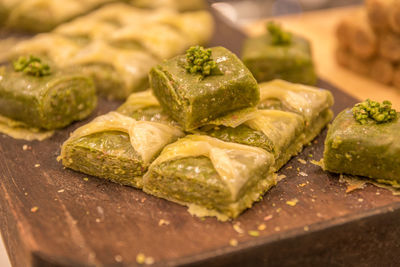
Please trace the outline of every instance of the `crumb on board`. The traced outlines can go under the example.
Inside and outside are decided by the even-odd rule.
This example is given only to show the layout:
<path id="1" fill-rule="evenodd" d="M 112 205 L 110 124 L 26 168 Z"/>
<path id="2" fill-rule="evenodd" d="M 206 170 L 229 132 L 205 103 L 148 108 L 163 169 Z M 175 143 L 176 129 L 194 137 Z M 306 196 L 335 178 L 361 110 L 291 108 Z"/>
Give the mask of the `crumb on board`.
<path id="1" fill-rule="evenodd" d="M 278 182 L 286 178 L 287 176 L 283 174 L 279 175 L 277 177 L 277 182 Z"/>
<path id="2" fill-rule="evenodd" d="M 266 221 L 270 220 L 274 217 L 272 215 L 268 215 L 264 217 L 263 220 Z"/>
<path id="3" fill-rule="evenodd" d="M 35 164 L 34 167 L 36 168 L 40 167 L 40 164 Z"/>
<path id="4" fill-rule="evenodd" d="M 308 164 L 306 163 L 308 162 L 303 159 L 297 159 L 298 162 L 305 165 L 306 164 Z"/>
<path id="5" fill-rule="evenodd" d="M 256 228 L 260 231 L 262 231 L 266 229 L 266 225 L 263 223 L 261 224 Z"/>
<path id="6" fill-rule="evenodd" d="M 24 195 L 27 196 L 28 194 L 29 193 L 25 192 Z"/>
<path id="7" fill-rule="evenodd" d="M 278 213 L 280 213 L 282 210 L 282 208 L 277 208 L 276 211 Z"/>
<path id="8" fill-rule="evenodd" d="M 305 177 L 309 175 L 308 174 L 304 172 L 299 172 L 299 176 L 300 175 Z"/>
<path id="9" fill-rule="evenodd" d="M 294 167 L 291 166 L 289 166 L 285 169 L 292 169 Z"/>
<path id="10" fill-rule="evenodd" d="M 160 219 L 158 223 L 159 226 L 165 225 L 169 225 L 170 223 L 168 220 Z"/>
<path id="11" fill-rule="evenodd" d="M 136 262 L 139 264 L 144 264 L 146 256 L 145 258 L 145 255 L 142 253 L 138 253 L 136 257 Z"/>
<path id="12" fill-rule="evenodd" d="M 84 177 L 83 179 L 84 181 L 88 181 L 90 179 L 88 177 Z"/>
<path id="13" fill-rule="evenodd" d="M 240 227 L 240 223 L 235 223 L 233 226 L 233 228 L 237 233 L 242 234 L 244 233 L 244 230 Z"/>
<path id="14" fill-rule="evenodd" d="M 116 255 L 114 258 L 116 262 L 121 263 L 123 260 L 122 256 L 120 255 Z"/>
<path id="15" fill-rule="evenodd" d="M 95 219 L 96 223 L 100 223 L 102 221 L 98 218 Z"/>
<path id="16" fill-rule="evenodd" d="M 358 198 L 358 202 L 363 202 L 365 200 L 362 198 Z"/>
<path id="17" fill-rule="evenodd" d="M 146 200 L 146 198 L 144 197 L 139 201 L 142 203 L 144 203 Z"/>
<path id="18" fill-rule="evenodd" d="M 306 231 L 309 231 L 309 227 L 308 226 L 304 226 L 303 230 L 304 228 L 304 231 L 308 232 Z"/>
<path id="19" fill-rule="evenodd" d="M 255 230 L 249 230 L 248 233 L 250 236 L 257 237 L 259 236 L 259 231 Z"/>
<path id="20" fill-rule="evenodd" d="M 238 245 L 238 241 L 235 239 L 230 239 L 229 244 L 230 246 L 235 247 Z"/>
<path id="21" fill-rule="evenodd" d="M 322 158 L 318 161 L 314 160 L 310 160 L 310 164 L 311 163 L 314 165 L 318 166 L 322 168 L 324 167 L 323 162 L 323 158 Z"/>
<path id="22" fill-rule="evenodd" d="M 302 184 L 298 184 L 298 186 L 303 187 L 307 185 L 307 183 L 300 183 Z"/>
<path id="23" fill-rule="evenodd" d="M 312 154 L 308 154 L 308 157 L 312 158 L 314 156 Z"/>
<path id="24" fill-rule="evenodd" d="M 278 226 L 273 229 L 277 232 L 280 231 L 280 227 Z"/>
<path id="25" fill-rule="evenodd" d="M 154 263 L 154 258 L 150 257 L 146 257 L 143 253 L 138 253 L 136 257 L 136 261 L 138 264 L 142 264 L 151 265 Z"/>
<path id="26" fill-rule="evenodd" d="M 22 148 L 24 151 L 29 150 L 32 148 L 26 144 L 25 143 L 22 147 Z"/>
<path id="27" fill-rule="evenodd" d="M 56 192 L 61 193 L 62 193 L 66 190 L 63 189 L 61 189 Z"/>
<path id="28" fill-rule="evenodd" d="M 297 204 L 299 200 L 296 198 L 286 201 L 286 204 L 293 207 L 293 206 L 297 206 L 295 205 Z"/>
<path id="29" fill-rule="evenodd" d="M 39 207 L 35 206 L 34 206 L 29 210 L 33 213 L 34 213 L 38 211 Z"/>

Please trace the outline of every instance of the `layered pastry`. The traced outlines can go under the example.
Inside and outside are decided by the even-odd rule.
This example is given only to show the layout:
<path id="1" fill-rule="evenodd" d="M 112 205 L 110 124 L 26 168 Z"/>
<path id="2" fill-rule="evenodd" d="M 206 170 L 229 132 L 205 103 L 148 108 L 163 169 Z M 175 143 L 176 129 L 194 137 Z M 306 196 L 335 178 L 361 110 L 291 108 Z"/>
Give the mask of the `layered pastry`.
<path id="1" fill-rule="evenodd" d="M 162 7 L 165 8 L 169 8 L 183 12 L 203 9 L 207 8 L 206 1 L 202 0 L 129 0 L 129 3 L 132 5 L 143 8 L 148 8 L 153 9 Z"/>
<path id="2" fill-rule="evenodd" d="M 80 15 L 87 13 L 96 8 L 107 3 L 113 2 L 117 0 L 86 0 L 84 1 L 78 0 L 0 0 L 0 10 L 3 10 L 5 26 L 10 29 L 33 33 L 50 31 L 58 25 L 64 22 L 72 19 Z"/>
<path id="3" fill-rule="evenodd" d="M 31 39 L 20 43 L 9 53 L 9 58 L 14 58 L 19 55 L 33 54 L 46 56 L 60 67 L 80 66 L 83 72 L 93 78 L 99 94 L 114 99 L 124 99 L 134 92 L 148 88 L 148 73 L 152 67 L 162 60 L 179 54 L 192 45 L 199 43 L 206 43 L 210 38 L 213 31 L 213 19 L 207 11 L 201 11 L 182 13 L 171 10 L 158 9 L 154 10 L 143 10 L 121 3 L 108 5 L 92 13 L 62 25 L 50 33 L 38 35 Z"/>
<path id="4" fill-rule="evenodd" d="M 259 89 L 256 81 L 250 72 L 236 56 L 224 47 L 217 47 L 206 49 L 198 46 L 188 49 L 186 55 L 181 55 L 163 62 L 151 69 L 150 76 L 150 83 L 156 97 L 167 114 L 176 121 L 186 130 L 191 130 L 207 124 L 211 121 L 219 117 L 224 116 L 232 112 L 256 106 L 259 100 Z"/>
<path id="5" fill-rule="evenodd" d="M 228 142 L 224 142 L 212 137 L 197 135 L 189 135 L 176 142 L 167 146 L 160 155 L 151 165 L 148 172 L 144 178 L 144 191 L 153 195 L 188 206 L 191 213 L 201 216 L 216 216 L 223 220 L 237 217 L 242 211 L 251 206 L 257 200 L 272 186 L 276 183 L 276 176 L 272 171 L 274 162 L 274 158 L 272 154 L 262 149 Z"/>
<path id="6" fill-rule="evenodd" d="M 94 85 L 91 79 L 75 71 L 67 70 L 60 70 L 50 66 L 37 57 L 31 56 L 27 57 L 21 57 L 17 60 L 13 62 L 13 66 L 9 65 L 1 67 L 0 72 L 0 115 L 19 122 L 19 125 L 24 124 L 28 127 L 47 130 L 61 128 L 68 125 L 74 121 L 83 119 L 89 115 L 97 105 L 97 99 Z"/>
<path id="7" fill-rule="evenodd" d="M 399 186 L 400 184 L 400 144 L 398 140 L 400 137 L 400 127 L 399 114 L 391 108 L 391 103 L 387 101 L 380 103 L 371 100 L 367 100 L 358 104 L 352 109 L 347 109 L 341 112 L 333 122 L 330 128 L 325 142 L 324 161 L 324 169 L 331 172 L 364 176 L 381 182 Z"/>
<path id="8" fill-rule="evenodd" d="M 333 113 L 330 108 L 333 104 L 333 96 L 329 91 L 299 84 L 295 84 L 280 80 L 276 80 L 259 84 L 260 88 L 260 101 L 257 111 L 249 113 L 245 116 L 241 117 L 237 115 L 232 118 L 227 117 L 211 122 L 210 125 L 200 128 L 200 132 L 230 142 L 234 142 L 259 147 L 264 149 L 274 154 L 275 158 L 275 169 L 280 169 L 292 156 L 296 155 L 301 151 L 302 147 L 316 137 L 319 133 L 333 117 Z"/>
<path id="9" fill-rule="evenodd" d="M 113 112 L 98 117 L 91 122 L 79 128 L 73 132 L 67 141 L 63 144 L 60 158 L 64 166 L 91 175 L 107 179 L 122 184 L 140 188 L 143 186 L 142 176 L 146 173 L 148 166 L 161 151 L 164 146 L 175 141 L 180 137 L 184 135 L 181 130 L 163 119 L 152 119 L 150 112 L 152 104 L 148 102 L 146 98 L 142 98 L 143 101 L 136 99 L 130 103 L 132 104 L 129 108 L 129 101 L 119 108 L 121 113 Z M 128 116 L 124 115 L 120 113 L 130 114 Z"/>
<path id="10" fill-rule="evenodd" d="M 265 34 L 260 36 L 249 38 L 245 41 L 242 54 L 243 63 L 249 68 L 258 82 L 262 82 L 277 79 L 281 79 L 296 83 L 312 85 L 316 83 L 317 77 L 314 68 L 310 44 L 307 39 L 284 30 L 277 24 L 270 22 L 267 26 L 268 30 Z"/>

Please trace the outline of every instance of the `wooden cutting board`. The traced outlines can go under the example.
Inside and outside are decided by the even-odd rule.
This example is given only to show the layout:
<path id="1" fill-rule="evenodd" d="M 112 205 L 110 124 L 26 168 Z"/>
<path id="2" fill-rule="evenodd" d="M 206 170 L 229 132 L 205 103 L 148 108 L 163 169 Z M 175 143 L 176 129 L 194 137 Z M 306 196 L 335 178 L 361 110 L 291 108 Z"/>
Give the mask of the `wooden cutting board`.
<path id="1" fill-rule="evenodd" d="M 293 159 L 278 173 L 287 177 L 269 191 L 259 203 L 232 222 L 220 222 L 213 218 L 200 219 L 189 214 L 185 207 L 147 195 L 139 190 L 115 184 L 66 169 L 56 160 L 62 143 L 73 130 L 99 115 L 116 108 L 120 103 L 101 100 L 97 111 L 88 119 L 57 132 L 52 138 L 42 142 L 27 142 L 0 135 L 0 228 L 13 266 L 139 266 L 136 257 L 140 253 L 152 258 L 155 266 L 262 266 L 317 266 L 338 265 L 355 266 L 376 265 L 389 266 L 400 261 L 399 245 L 400 235 L 400 199 L 389 191 L 368 185 L 365 189 L 346 193 L 346 186 L 339 182 L 338 176 L 324 172 L 319 166 L 309 163 L 313 159 L 318 161 L 322 156 L 325 131 L 298 156 Z M 244 36 L 235 31 L 227 24 L 220 22 L 213 44 L 222 44 L 238 52 Z M 320 81 L 319 85 L 332 91 L 336 100 L 334 108 L 335 113 L 354 104 L 356 100 L 330 84 Z"/>

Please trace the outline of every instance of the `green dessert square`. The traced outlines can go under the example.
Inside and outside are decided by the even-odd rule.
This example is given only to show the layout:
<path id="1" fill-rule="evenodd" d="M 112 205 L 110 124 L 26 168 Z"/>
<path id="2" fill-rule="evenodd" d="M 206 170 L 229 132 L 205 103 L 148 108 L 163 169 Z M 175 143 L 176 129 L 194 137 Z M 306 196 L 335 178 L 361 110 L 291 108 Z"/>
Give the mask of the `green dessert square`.
<path id="1" fill-rule="evenodd" d="M 351 109 L 346 109 L 339 114 L 330 127 L 325 143 L 324 160 L 324 169 L 331 172 L 363 176 L 377 180 L 377 181 L 399 186 L 400 184 L 400 141 L 400 126 L 399 115 L 397 112 L 397 118 L 385 123 L 376 123 L 369 119 L 364 124 L 356 120 Z"/>
<path id="2" fill-rule="evenodd" d="M 150 91 L 134 94 L 118 109 L 118 112 L 111 112 L 105 115 L 100 116 L 91 122 L 79 128 L 71 134 L 70 138 L 63 144 L 60 158 L 64 166 L 83 173 L 110 180 L 114 182 L 139 188 L 142 188 L 142 177 L 146 172 L 149 165 L 161 151 L 164 146 L 172 142 L 176 141 L 179 137 L 183 136 L 183 132 L 171 123 L 169 119 L 161 114 L 155 98 L 152 96 Z"/>
<path id="3" fill-rule="evenodd" d="M 275 30 L 269 28 L 268 32 L 260 36 L 248 38 L 245 42 L 243 47 L 242 58 L 243 62 L 252 73 L 258 82 L 262 82 L 277 79 L 282 79 L 292 82 L 312 85 L 316 84 L 317 77 L 314 68 L 310 44 L 308 40 L 300 36 L 285 32 L 276 25 L 274 25 Z"/>
<path id="4" fill-rule="evenodd" d="M 143 190 L 148 193 L 189 207 L 189 212 L 199 216 L 216 216 L 222 220 L 236 217 L 256 201 L 272 186 L 276 184 L 276 177 L 271 167 L 275 161 L 273 155 L 259 148 L 221 141 L 215 138 L 201 135 L 189 135 L 165 147 L 159 157 L 153 162 L 144 178 L 144 185 Z"/>
<path id="5" fill-rule="evenodd" d="M 163 108 L 170 117 L 176 121 L 186 130 L 191 130 L 206 124 L 213 119 L 226 115 L 231 112 L 250 107 L 256 106 L 259 100 L 259 89 L 256 81 L 250 72 L 236 56 L 224 47 L 216 47 L 206 50 L 198 47 L 192 48 L 188 50 L 189 56 L 191 51 L 195 53 L 194 61 L 198 60 L 205 64 L 200 66 L 188 64 L 188 56 L 181 55 L 161 63 L 152 69 L 150 73 L 150 83 L 154 93 Z M 196 60 L 196 54 L 200 56 Z M 203 56 L 207 59 L 203 61 Z"/>
<path id="6" fill-rule="evenodd" d="M 28 127 L 46 130 L 51 130 L 64 127 L 77 120 L 80 120 L 86 117 L 93 111 L 97 104 L 96 90 L 91 79 L 75 71 L 68 70 L 51 67 L 38 57 L 30 56 L 28 57 L 21 57 L 13 63 L 13 67 L 11 64 L 0 67 L 0 115 L 24 124 Z"/>

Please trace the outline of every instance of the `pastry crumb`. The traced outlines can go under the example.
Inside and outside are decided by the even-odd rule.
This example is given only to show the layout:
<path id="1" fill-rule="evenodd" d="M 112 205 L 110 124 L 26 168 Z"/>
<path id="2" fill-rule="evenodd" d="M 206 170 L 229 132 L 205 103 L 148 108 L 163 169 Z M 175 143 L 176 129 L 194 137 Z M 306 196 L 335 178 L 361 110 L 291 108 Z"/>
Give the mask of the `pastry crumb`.
<path id="1" fill-rule="evenodd" d="M 34 167 L 36 168 L 40 167 L 40 164 L 35 164 Z"/>
<path id="2" fill-rule="evenodd" d="M 142 264 L 151 265 L 154 263 L 154 258 L 150 257 L 146 257 L 143 253 L 138 253 L 136 257 L 136 261 L 138 264 Z"/>
<path id="3" fill-rule="evenodd" d="M 266 221 L 270 220 L 274 217 L 272 215 L 268 215 L 263 218 L 265 222 Z"/>
<path id="4" fill-rule="evenodd" d="M 121 255 L 117 255 L 114 257 L 115 261 L 119 263 L 123 261 L 123 259 Z"/>
<path id="5" fill-rule="evenodd" d="M 66 190 L 63 189 L 61 189 L 56 192 L 61 193 L 62 193 Z"/>
<path id="6" fill-rule="evenodd" d="M 242 234 L 244 233 L 244 230 L 240 227 L 240 223 L 235 223 L 233 226 L 233 228 L 237 233 Z"/>
<path id="7" fill-rule="evenodd" d="M 286 175 L 282 174 L 277 176 L 277 180 L 278 182 L 287 177 Z"/>
<path id="8" fill-rule="evenodd" d="M 235 247 L 238 245 L 238 241 L 235 239 L 230 239 L 229 244 L 230 246 Z"/>
<path id="9" fill-rule="evenodd" d="M 306 165 L 304 164 L 308 164 L 306 163 L 308 162 L 303 159 L 298 159 L 298 163 L 299 161 L 300 163 Z"/>
<path id="10" fill-rule="evenodd" d="M 170 223 L 168 220 L 160 219 L 158 225 L 160 226 L 165 225 L 169 225 Z"/>
<path id="11" fill-rule="evenodd" d="M 139 264 L 144 264 L 145 262 L 146 257 L 145 256 L 143 253 L 138 253 L 136 257 L 136 262 Z"/>
<path id="12" fill-rule="evenodd" d="M 261 224 L 256 228 L 260 231 L 262 231 L 266 229 L 266 225 L 263 223 Z"/>
<path id="13" fill-rule="evenodd" d="M 88 177 L 84 177 L 83 179 L 84 181 L 88 181 L 90 179 Z"/>
<path id="14" fill-rule="evenodd" d="M 35 206 L 33 207 L 32 207 L 30 211 L 33 213 L 37 212 L 39 208 L 40 207 Z"/>
<path id="15" fill-rule="evenodd" d="M 308 226 L 304 226 L 303 230 L 304 228 L 304 231 L 308 232 L 306 231 L 309 231 L 309 227 Z"/>
<path id="16" fill-rule="evenodd" d="M 308 176 L 308 174 L 304 172 L 299 172 L 299 175 L 304 176 Z"/>
<path id="17" fill-rule="evenodd" d="M 286 201 L 286 204 L 293 207 L 294 206 L 296 206 L 299 200 L 296 198 Z"/>
<path id="18" fill-rule="evenodd" d="M 248 233 L 250 236 L 257 237 L 259 236 L 259 231 L 255 230 L 252 230 L 248 231 Z"/>

